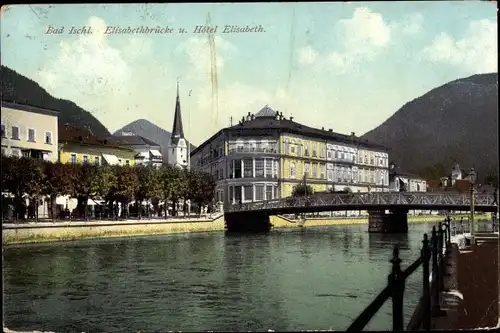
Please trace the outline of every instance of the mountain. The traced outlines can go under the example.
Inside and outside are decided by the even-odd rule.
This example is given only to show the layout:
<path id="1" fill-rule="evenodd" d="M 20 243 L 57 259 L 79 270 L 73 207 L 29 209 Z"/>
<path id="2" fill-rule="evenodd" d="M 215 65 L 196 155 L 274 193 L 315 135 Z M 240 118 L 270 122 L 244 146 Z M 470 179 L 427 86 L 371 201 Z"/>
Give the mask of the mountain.
<path id="1" fill-rule="evenodd" d="M 68 124 L 80 129 L 90 129 L 93 134 L 100 136 L 107 136 L 109 133 L 105 126 L 90 113 L 70 101 L 56 98 L 52 96 L 44 89 L 40 85 L 33 81 L 2 65 L 0 69 L 0 75 L 2 82 L 2 100 L 6 101 L 13 102 L 54 110 L 60 112 L 58 118 L 59 124 Z"/>
<path id="2" fill-rule="evenodd" d="M 452 81 L 430 91 L 424 95 L 407 103 L 392 116 L 379 126 L 361 137 L 387 146 L 392 149 L 389 153 L 390 159 L 402 166 L 405 170 L 423 175 L 431 168 L 438 169 L 444 167 L 449 174 L 454 163 L 458 163 L 462 169 L 468 170 L 473 166 L 477 172 L 478 180 L 483 181 L 488 174 L 498 175 L 498 73 L 492 73 L 472 76 Z"/>
<path id="3" fill-rule="evenodd" d="M 154 124 L 147 120 L 143 119 L 140 119 L 128 124 L 114 132 L 113 135 L 118 135 L 122 132 L 132 132 L 136 134 L 152 141 L 160 145 L 164 161 L 167 161 L 167 151 L 170 141 L 171 133 Z M 190 152 L 196 148 L 194 145 L 190 144 Z"/>

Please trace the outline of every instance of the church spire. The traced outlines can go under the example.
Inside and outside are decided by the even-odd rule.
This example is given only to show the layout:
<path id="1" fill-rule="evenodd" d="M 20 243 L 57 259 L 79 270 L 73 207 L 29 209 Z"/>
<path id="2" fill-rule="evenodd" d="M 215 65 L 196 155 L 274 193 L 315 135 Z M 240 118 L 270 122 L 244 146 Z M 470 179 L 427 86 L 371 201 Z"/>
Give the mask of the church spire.
<path id="1" fill-rule="evenodd" d="M 175 109 L 173 128 L 171 135 L 171 139 L 172 143 L 176 144 L 180 138 L 184 138 L 183 126 L 182 125 L 181 110 L 179 92 L 179 82 L 177 79 L 177 93 Z"/>

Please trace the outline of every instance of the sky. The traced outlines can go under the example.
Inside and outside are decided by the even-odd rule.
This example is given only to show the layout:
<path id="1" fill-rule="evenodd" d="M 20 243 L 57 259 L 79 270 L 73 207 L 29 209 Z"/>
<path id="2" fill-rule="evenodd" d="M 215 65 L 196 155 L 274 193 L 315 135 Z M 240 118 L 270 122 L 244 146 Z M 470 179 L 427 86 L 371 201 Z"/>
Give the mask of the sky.
<path id="1" fill-rule="evenodd" d="M 54 97 L 70 100 L 91 113 L 112 132 L 137 119 L 146 119 L 169 131 L 173 125 L 177 80 L 179 85 L 185 135 L 194 145 L 199 145 L 220 129 L 235 124 L 248 112 L 255 113 L 266 105 L 307 126 L 331 128 L 338 133 L 361 135 L 381 124 L 406 103 L 447 82 L 475 74 L 497 72 L 498 47 L 496 3 L 481 1 L 405 2 L 266 3 L 97 4 L 17 5 L 1 8 L 1 63 L 38 83 Z M 163 28 L 155 33 L 110 33 L 113 27 L 124 29 L 141 27 Z M 262 26 L 262 32 L 224 33 L 225 25 L 248 27 Z M 208 24 L 218 30 L 213 34 L 195 33 L 195 26 L 204 26 Z M 93 34 L 69 34 L 72 28 L 90 27 Z M 50 27 L 59 30 L 64 27 L 63 33 L 47 33 Z M 165 33 L 166 26 L 173 32 Z"/>

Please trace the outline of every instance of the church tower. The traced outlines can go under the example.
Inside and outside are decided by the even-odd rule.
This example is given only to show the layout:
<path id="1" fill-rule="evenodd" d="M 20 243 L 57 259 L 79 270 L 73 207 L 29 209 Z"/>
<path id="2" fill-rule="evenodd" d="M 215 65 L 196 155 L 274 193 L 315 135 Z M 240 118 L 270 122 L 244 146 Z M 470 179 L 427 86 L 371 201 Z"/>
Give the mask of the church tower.
<path id="1" fill-rule="evenodd" d="M 188 144 L 184 136 L 181 114 L 181 110 L 179 94 L 179 82 L 177 82 L 177 95 L 176 99 L 174 119 L 173 128 L 171 134 L 171 139 L 170 144 L 168 150 L 168 163 L 174 166 L 181 167 L 187 167 L 189 170 L 190 159 L 189 155 Z"/>

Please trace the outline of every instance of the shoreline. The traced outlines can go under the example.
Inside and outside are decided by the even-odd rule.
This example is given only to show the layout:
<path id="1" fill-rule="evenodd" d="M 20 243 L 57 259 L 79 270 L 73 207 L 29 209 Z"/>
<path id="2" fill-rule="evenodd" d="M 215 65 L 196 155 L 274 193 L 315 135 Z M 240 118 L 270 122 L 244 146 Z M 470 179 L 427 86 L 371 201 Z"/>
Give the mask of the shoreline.
<path id="1" fill-rule="evenodd" d="M 186 233 L 209 232 L 218 232 L 226 230 L 223 214 L 211 219 L 194 218 L 189 220 L 182 219 L 172 220 L 132 220 L 116 222 L 106 221 L 76 222 L 53 222 L 20 224 L 6 223 L 2 225 L 2 242 L 4 246 L 15 245 L 74 241 L 82 240 L 147 236 Z M 304 221 L 298 220 L 291 220 L 282 216 L 270 216 L 270 221 L 273 229 L 296 228 L 302 228 L 322 226 L 368 224 L 368 217 L 363 217 L 358 218 L 326 217 L 309 218 Z M 445 218 L 440 215 L 424 215 L 420 216 L 408 216 L 408 223 L 432 223 Z M 455 221 L 464 215 L 453 216 Z M 482 216 L 478 216 L 478 221 L 484 220 Z"/>

